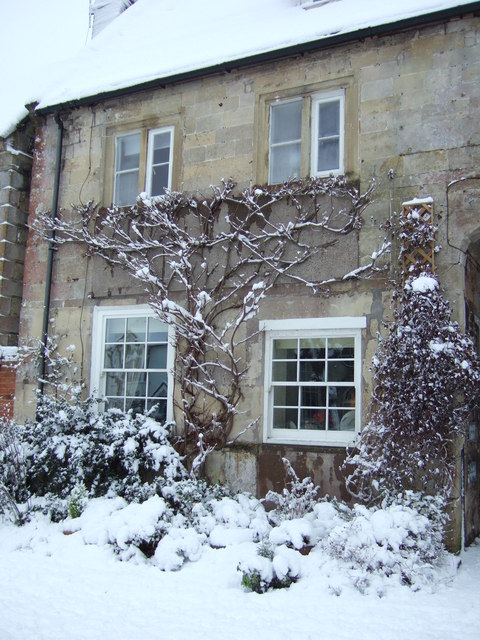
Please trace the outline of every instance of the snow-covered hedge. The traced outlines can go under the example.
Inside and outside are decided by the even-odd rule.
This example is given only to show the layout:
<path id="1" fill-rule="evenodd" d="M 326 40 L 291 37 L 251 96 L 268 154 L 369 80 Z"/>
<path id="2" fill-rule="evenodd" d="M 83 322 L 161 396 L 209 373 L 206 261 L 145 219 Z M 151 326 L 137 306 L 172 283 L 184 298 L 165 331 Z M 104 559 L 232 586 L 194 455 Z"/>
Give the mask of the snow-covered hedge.
<path id="1" fill-rule="evenodd" d="M 0 448 L 0 481 L 14 501 L 23 502 L 30 496 L 41 497 L 44 508 L 50 509 L 54 518 L 65 518 L 68 501 L 73 499 L 81 486 L 89 498 L 108 494 L 121 496 L 130 501 L 143 501 L 160 492 L 161 486 L 176 480 L 185 479 L 187 475 L 179 456 L 169 441 L 168 427 L 159 424 L 150 418 L 140 415 L 134 416 L 112 409 L 100 414 L 95 411 L 95 402 L 92 398 L 71 403 L 60 397 L 44 395 L 39 402 L 36 420 L 27 422 L 24 426 L 9 424 L 10 443 Z M 18 453 L 16 466 L 23 471 L 19 482 L 19 473 L 13 473 L 10 453 L 13 447 Z"/>
<path id="2" fill-rule="evenodd" d="M 268 493 L 268 504 L 244 493 L 230 495 L 226 488 L 188 477 L 179 456 L 168 441 L 168 429 L 143 416 L 133 417 L 114 410 L 98 415 L 93 409 L 93 400 L 71 404 L 47 396 L 40 408 L 39 420 L 22 428 L 12 423 L 5 425 L 0 453 L 0 507 L 25 513 L 14 501 L 29 499 L 31 504 L 53 514 L 65 532 L 81 536 L 86 544 L 108 545 L 121 560 L 150 563 L 165 571 L 178 570 L 184 563 L 198 561 L 206 547 L 242 549 L 237 565 L 244 588 L 260 593 L 272 588 L 285 588 L 296 582 L 312 561 L 324 572 L 334 594 L 342 588 L 331 577 L 340 571 L 361 591 L 367 591 L 375 583 L 393 580 L 418 588 L 435 579 L 436 568 L 446 556 L 440 539 L 444 523 L 443 504 L 438 498 L 407 492 L 400 496 L 390 496 L 381 507 L 349 506 L 333 500 L 318 500 L 319 490 L 308 477 L 300 481 L 289 462 L 285 461 L 290 480 L 282 494 Z"/>

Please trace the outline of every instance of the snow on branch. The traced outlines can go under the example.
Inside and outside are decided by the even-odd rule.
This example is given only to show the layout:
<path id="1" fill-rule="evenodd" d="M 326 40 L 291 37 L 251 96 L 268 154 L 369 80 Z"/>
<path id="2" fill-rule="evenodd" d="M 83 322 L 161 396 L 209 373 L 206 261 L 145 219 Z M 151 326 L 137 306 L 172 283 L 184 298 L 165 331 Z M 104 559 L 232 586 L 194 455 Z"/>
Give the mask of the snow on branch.
<path id="1" fill-rule="evenodd" d="M 35 228 L 47 240 L 53 227 L 57 243 L 80 241 L 86 244 L 88 252 L 102 258 L 109 264 L 127 270 L 148 292 L 150 305 L 164 322 L 174 326 L 176 331 L 176 377 L 180 393 L 177 405 L 185 420 L 179 435 L 187 461 L 199 468 L 210 450 L 221 448 L 227 443 L 242 395 L 241 381 L 248 367 L 239 358 L 239 346 L 252 338 L 256 331 L 249 322 L 257 313 L 263 299 L 276 284 L 296 283 L 315 292 L 325 287 L 326 281 L 310 279 L 311 272 L 322 274 L 322 254 L 345 236 L 361 229 L 363 212 L 369 201 L 373 185 L 362 195 L 342 179 L 333 177 L 326 180 L 312 179 L 288 181 L 279 186 L 250 188 L 237 193 L 232 179 L 212 187 L 210 196 L 169 191 L 162 197 L 149 198 L 143 193 L 132 207 L 106 209 L 92 203 L 78 207 L 54 221 L 42 213 Z M 388 253 L 389 247 L 385 242 L 369 263 L 347 274 L 340 273 L 327 284 L 353 278 L 366 278 L 386 269 L 379 259 Z M 315 256 L 318 266 L 315 270 L 306 267 Z"/>
<path id="2" fill-rule="evenodd" d="M 445 501 L 450 498 L 455 481 L 457 464 L 455 448 L 458 435 L 464 435 L 469 414 L 480 402 L 480 361 L 471 338 L 462 333 L 457 323 L 451 320 L 451 308 L 441 293 L 437 278 L 428 272 L 415 276 L 411 276 L 403 286 L 398 285 L 395 293 L 396 307 L 394 317 L 387 337 L 381 338 L 374 360 L 374 382 L 370 420 L 361 432 L 357 449 L 349 454 L 345 467 L 350 474 L 347 480 L 347 486 L 353 495 L 366 501 L 379 500 L 405 490 L 421 490 L 428 494 L 441 496 Z"/>

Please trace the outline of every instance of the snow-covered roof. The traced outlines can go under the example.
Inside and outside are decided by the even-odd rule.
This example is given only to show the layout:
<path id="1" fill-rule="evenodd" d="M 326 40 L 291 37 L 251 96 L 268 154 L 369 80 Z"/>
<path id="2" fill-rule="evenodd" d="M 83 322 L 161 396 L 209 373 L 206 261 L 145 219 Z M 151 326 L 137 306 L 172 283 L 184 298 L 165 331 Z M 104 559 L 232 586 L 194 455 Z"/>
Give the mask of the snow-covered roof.
<path id="1" fill-rule="evenodd" d="M 25 105 L 38 99 L 58 62 L 83 48 L 87 40 L 89 17 L 89 0 L 18 0 L 12 1 L 4 0 L 0 5 L 0 23 L 2 27 L 0 46 L 1 73 L 0 78 L 0 136 L 6 137 L 28 113 Z"/>
<path id="2" fill-rule="evenodd" d="M 480 3 L 456 0 L 313 0 L 165 0 L 139 0 L 112 22 L 73 59 L 60 65 L 36 96 L 41 110 L 59 105 L 91 100 L 99 96 L 155 82 L 169 81 L 222 68 L 273 55 L 277 52 L 321 44 L 368 35 L 369 31 L 391 26 L 401 26 L 405 21 L 420 20 L 432 13 L 480 8 Z"/>

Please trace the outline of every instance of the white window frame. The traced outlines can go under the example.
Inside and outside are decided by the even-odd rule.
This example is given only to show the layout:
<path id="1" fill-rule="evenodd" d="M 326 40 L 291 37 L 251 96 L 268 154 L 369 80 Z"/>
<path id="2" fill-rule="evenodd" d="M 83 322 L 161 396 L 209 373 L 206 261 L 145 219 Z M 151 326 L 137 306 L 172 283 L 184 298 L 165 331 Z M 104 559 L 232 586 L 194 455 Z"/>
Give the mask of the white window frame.
<path id="1" fill-rule="evenodd" d="M 122 173 L 126 173 L 128 170 L 122 171 L 117 169 L 117 151 L 119 140 L 134 134 L 140 134 L 139 165 L 137 169 L 138 173 L 138 183 L 137 187 L 138 191 L 131 203 L 121 206 L 129 206 L 135 204 L 136 197 L 144 190 L 151 197 L 151 191 L 153 164 L 153 141 L 155 134 L 170 133 L 170 143 L 168 169 L 168 179 L 166 188 L 171 190 L 173 164 L 174 144 L 174 126 L 167 126 L 165 127 L 150 129 L 136 129 L 120 133 L 115 135 L 114 154 L 114 163 L 113 176 L 114 174 L 112 200 L 114 205 L 116 204 L 117 176 Z M 146 147 L 146 156 L 144 156 L 145 152 Z M 162 194 L 156 194 L 157 196 Z"/>
<path id="2" fill-rule="evenodd" d="M 276 105 L 302 100 L 302 118 L 301 127 L 302 133 L 300 159 L 301 172 L 305 170 L 311 177 L 327 177 L 331 175 L 343 175 L 345 171 L 345 87 L 336 89 L 321 91 L 305 95 L 292 96 L 284 99 L 276 99 L 269 103 L 268 120 L 268 184 L 277 184 L 272 181 L 272 165 L 271 161 L 272 149 L 287 143 L 274 145 L 271 141 L 272 129 L 271 125 L 272 121 L 271 112 Z M 318 105 L 338 100 L 339 104 L 340 117 L 339 130 L 339 160 L 338 167 L 322 171 L 313 170 L 317 166 L 318 152 L 318 146 L 316 142 L 318 137 L 318 119 L 316 115 Z M 283 179 L 292 178 L 296 176 L 287 176 Z"/>
<path id="3" fill-rule="evenodd" d="M 140 130 L 132 130 L 115 136 L 114 155 L 114 170 L 113 193 L 113 203 L 117 205 L 116 198 L 118 176 L 135 171 L 137 172 L 137 188 L 138 188 L 140 169 L 141 160 L 142 138 Z M 139 135 L 139 161 L 138 166 L 134 169 L 122 170 L 117 168 L 117 153 L 120 140 L 133 135 Z M 128 204 L 134 204 L 134 201 Z M 122 206 L 129 206 L 127 205 L 119 205 Z"/>
<path id="4" fill-rule="evenodd" d="M 155 135 L 170 132 L 169 160 L 168 165 L 168 172 L 167 189 L 171 190 L 172 172 L 172 163 L 174 139 L 174 126 L 165 127 L 149 130 L 148 135 L 147 152 L 146 175 L 146 191 L 149 196 L 151 196 L 151 191 L 153 168 L 153 140 Z"/>
<path id="5" fill-rule="evenodd" d="M 148 305 L 124 305 L 117 306 L 94 307 L 92 322 L 92 356 L 91 361 L 90 384 L 91 393 L 101 397 L 105 394 L 106 371 L 104 364 L 106 325 L 108 319 L 115 318 L 157 317 Z M 167 363 L 167 377 L 168 383 L 166 421 L 170 422 L 174 420 L 173 405 L 174 371 L 175 353 L 175 333 L 173 327 L 169 325 L 168 330 Z M 104 403 L 99 403 L 99 409 L 104 410 Z"/>
<path id="6" fill-rule="evenodd" d="M 312 96 L 311 114 L 312 112 L 311 121 L 312 125 L 311 140 L 310 175 L 317 177 L 321 177 L 331 175 L 342 175 L 344 172 L 345 132 L 345 93 L 344 89 L 319 93 Z M 313 168 L 317 166 L 318 154 L 318 118 L 313 116 L 316 114 L 318 105 L 336 101 L 338 100 L 339 104 L 339 164 L 337 168 L 331 169 L 324 171 L 314 171 Z"/>
<path id="7" fill-rule="evenodd" d="M 299 96 L 282 100 L 278 100 L 270 104 L 269 117 L 269 165 L 268 169 L 269 173 L 269 184 L 275 184 L 272 179 L 273 166 L 272 157 L 272 151 L 288 145 L 296 144 L 300 143 L 300 156 L 299 170 L 301 173 L 302 149 L 302 136 L 298 139 L 293 139 L 277 143 L 272 142 L 272 129 L 273 111 L 276 107 L 287 104 L 299 102 L 301 106 L 300 113 L 301 122 L 300 123 L 302 129 L 303 105 L 303 99 Z M 300 178 L 300 175 L 287 176 L 293 178 Z"/>
<path id="8" fill-rule="evenodd" d="M 287 320 L 266 320 L 260 322 L 260 330 L 264 332 L 265 338 L 265 369 L 264 392 L 264 442 L 275 444 L 295 444 L 333 446 L 345 447 L 354 443 L 360 430 L 361 420 L 361 385 L 362 367 L 361 334 L 366 325 L 366 317 L 331 317 L 326 318 L 291 319 Z M 353 337 L 355 353 L 354 360 L 354 380 L 351 386 L 355 386 L 355 431 L 327 431 L 280 429 L 273 429 L 273 398 L 272 367 L 273 343 L 274 339 L 291 338 L 319 338 L 332 336 L 339 337 Z"/>

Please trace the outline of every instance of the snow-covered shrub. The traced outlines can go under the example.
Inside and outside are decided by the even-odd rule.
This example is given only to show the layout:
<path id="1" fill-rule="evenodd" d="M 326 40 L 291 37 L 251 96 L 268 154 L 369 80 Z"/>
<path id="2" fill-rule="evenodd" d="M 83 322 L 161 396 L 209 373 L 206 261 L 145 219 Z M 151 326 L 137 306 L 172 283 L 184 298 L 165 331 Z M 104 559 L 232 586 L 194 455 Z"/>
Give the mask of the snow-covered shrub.
<path id="1" fill-rule="evenodd" d="M 272 524 L 278 524 L 284 520 L 289 520 L 301 517 L 312 510 L 318 499 L 320 488 L 314 485 L 311 478 L 307 477 L 302 480 L 299 479 L 291 464 L 287 458 L 282 458 L 287 474 L 290 479 L 287 483 L 281 494 L 270 490 L 265 497 L 265 501 L 273 504 L 275 508 L 268 512 L 268 517 Z"/>
<path id="2" fill-rule="evenodd" d="M 26 485 L 26 481 L 24 455 L 24 449 L 18 431 L 17 425 L 11 420 L 0 418 L 0 514 L 8 515 L 14 521 L 18 523 L 22 522 L 24 515 L 20 509 L 19 504 L 25 502 L 28 498 L 28 491 Z"/>
<path id="3" fill-rule="evenodd" d="M 157 495 L 153 495 L 142 503 L 133 502 L 113 512 L 108 521 L 108 540 L 122 560 L 127 560 L 141 552 L 142 556 L 149 558 L 154 555 L 158 545 L 167 532 L 174 517 L 172 510 L 163 498 Z"/>
<path id="4" fill-rule="evenodd" d="M 176 512 L 181 513 L 192 525 L 197 522 L 199 512 L 198 505 L 205 505 L 209 503 L 213 500 L 218 500 L 224 497 L 230 496 L 230 491 L 225 485 L 217 484 L 210 485 L 203 479 L 199 479 L 190 477 L 181 479 L 173 483 L 168 483 L 163 486 L 161 491 L 163 496 L 171 505 Z"/>
<path id="5" fill-rule="evenodd" d="M 411 276 L 403 287 L 398 287 L 395 295 L 396 307 L 387 338 L 380 338 L 374 361 L 374 381 L 370 419 L 361 432 L 358 447 L 347 457 L 345 468 L 349 474 L 347 486 L 352 494 L 364 501 L 380 501 L 384 495 L 420 488 L 430 494 L 449 498 L 456 474 L 455 441 L 458 434 L 462 434 L 469 414 L 479 400 L 480 378 L 480 361 L 471 339 L 463 334 L 456 323 L 451 320 L 451 308 L 440 292 L 437 277 L 422 273 L 419 277 Z"/>
<path id="6" fill-rule="evenodd" d="M 297 581 L 300 576 L 300 553 L 282 545 L 274 548 L 270 543 L 264 541 L 257 546 L 256 553 L 239 563 L 237 568 L 242 574 L 241 584 L 247 590 L 259 593 L 264 593 L 270 589 L 288 588 L 293 583 Z"/>
<path id="7" fill-rule="evenodd" d="M 84 484 L 89 497 L 104 495 L 110 493 L 125 497 L 129 501 L 142 501 L 160 492 L 161 485 L 187 476 L 179 456 L 170 443 L 168 428 L 145 416 L 125 414 L 113 408 L 99 415 L 95 410 L 95 402 L 92 398 L 71 403 L 62 398 L 45 395 L 39 399 L 37 419 L 17 428 L 21 444 L 25 451 L 26 483 L 30 494 L 53 498 L 55 509 L 61 509 L 62 501 L 66 503 L 77 485 Z"/>
<path id="8" fill-rule="evenodd" d="M 162 571 L 174 571 L 179 569 L 183 565 L 185 561 L 197 561 L 201 556 L 203 546 L 206 540 L 206 536 L 192 528 L 186 528 L 179 526 L 174 526 L 169 529 L 167 533 L 159 542 L 156 548 L 154 556 L 154 562 Z"/>
<path id="9" fill-rule="evenodd" d="M 370 576 L 375 574 L 387 577 L 396 576 L 403 583 L 414 587 L 431 577 L 435 565 L 440 564 L 442 558 L 446 553 L 442 544 L 442 528 L 438 526 L 438 519 L 430 519 L 408 504 L 415 504 L 429 514 L 433 511 L 441 513 L 441 508 L 437 501 L 433 499 L 422 504 L 422 497 L 409 494 L 403 503 L 401 496 L 382 508 L 371 508 L 361 505 L 354 505 L 350 518 L 333 527 L 323 545 L 329 554 L 347 564 L 354 573 L 354 577 L 364 589 Z"/>
<path id="10" fill-rule="evenodd" d="M 68 512 L 71 519 L 77 518 L 81 515 L 84 510 L 88 500 L 88 495 L 87 490 L 84 484 L 80 483 L 73 489 L 68 502 Z"/>

